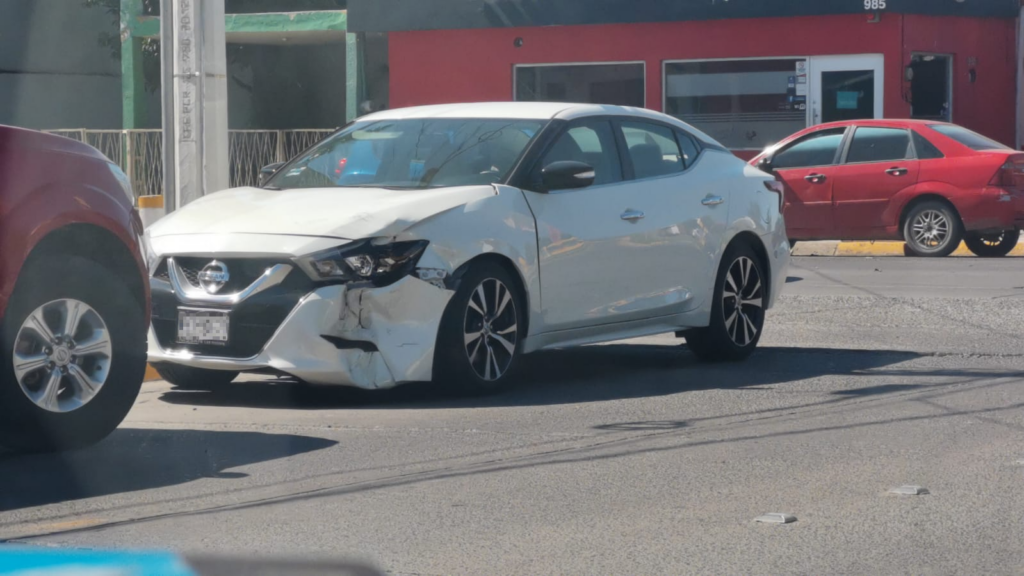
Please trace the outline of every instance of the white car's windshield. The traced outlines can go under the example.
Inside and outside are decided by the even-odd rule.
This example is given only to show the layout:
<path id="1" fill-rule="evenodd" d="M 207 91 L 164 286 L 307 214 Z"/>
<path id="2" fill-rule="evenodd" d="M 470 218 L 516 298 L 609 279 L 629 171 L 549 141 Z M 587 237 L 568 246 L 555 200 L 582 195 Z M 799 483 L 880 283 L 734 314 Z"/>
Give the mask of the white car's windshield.
<path id="1" fill-rule="evenodd" d="M 267 188 L 286 189 L 321 187 L 379 187 L 408 189 L 488 184 L 499 182 L 506 178 L 524 151 L 543 125 L 542 121 L 510 119 L 407 119 L 363 122 L 356 123 L 316 146 L 285 167 L 267 182 Z"/>

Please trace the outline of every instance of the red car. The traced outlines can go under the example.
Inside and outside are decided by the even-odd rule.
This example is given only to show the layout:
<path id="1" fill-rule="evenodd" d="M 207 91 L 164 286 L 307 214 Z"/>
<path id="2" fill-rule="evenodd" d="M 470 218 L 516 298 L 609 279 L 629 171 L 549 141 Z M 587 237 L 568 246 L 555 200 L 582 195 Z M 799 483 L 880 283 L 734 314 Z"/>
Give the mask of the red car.
<path id="1" fill-rule="evenodd" d="M 120 424 L 136 399 L 145 372 L 147 327 L 149 322 L 148 276 L 140 243 L 142 227 L 126 175 L 92 147 L 66 138 L 0 125 L 0 445 L 20 452 L 82 447 L 102 439 Z"/>
<path id="2" fill-rule="evenodd" d="M 790 240 L 905 240 L 908 251 L 919 256 L 945 256 L 953 252 L 963 239 L 970 250 L 980 256 L 1005 256 L 1016 246 L 1024 217 L 1024 155 L 963 127 L 946 123 L 906 120 L 858 120 L 817 125 L 797 133 L 754 158 L 750 163 L 775 174 L 785 185 L 785 216 Z"/>

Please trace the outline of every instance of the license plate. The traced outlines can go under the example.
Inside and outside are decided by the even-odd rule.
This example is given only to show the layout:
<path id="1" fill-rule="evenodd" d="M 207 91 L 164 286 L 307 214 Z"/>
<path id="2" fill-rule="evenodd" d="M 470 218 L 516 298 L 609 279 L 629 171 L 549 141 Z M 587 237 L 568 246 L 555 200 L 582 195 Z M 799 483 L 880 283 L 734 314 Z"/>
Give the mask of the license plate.
<path id="1" fill-rule="evenodd" d="M 227 312 L 212 310 L 178 308 L 178 333 L 177 342 L 187 344 L 201 344 L 226 345 L 228 341 L 229 317 Z"/>

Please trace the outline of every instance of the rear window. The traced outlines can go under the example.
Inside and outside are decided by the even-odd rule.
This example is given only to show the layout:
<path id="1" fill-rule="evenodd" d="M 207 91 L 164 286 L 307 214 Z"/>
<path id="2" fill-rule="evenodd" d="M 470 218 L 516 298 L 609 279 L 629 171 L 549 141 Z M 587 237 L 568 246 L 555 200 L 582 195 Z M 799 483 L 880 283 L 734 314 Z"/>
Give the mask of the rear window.
<path id="1" fill-rule="evenodd" d="M 991 150 L 996 149 L 1007 150 L 1011 149 L 1003 144 L 960 126 L 948 124 L 936 124 L 928 126 L 937 132 L 953 139 L 959 143 L 974 150 Z"/>

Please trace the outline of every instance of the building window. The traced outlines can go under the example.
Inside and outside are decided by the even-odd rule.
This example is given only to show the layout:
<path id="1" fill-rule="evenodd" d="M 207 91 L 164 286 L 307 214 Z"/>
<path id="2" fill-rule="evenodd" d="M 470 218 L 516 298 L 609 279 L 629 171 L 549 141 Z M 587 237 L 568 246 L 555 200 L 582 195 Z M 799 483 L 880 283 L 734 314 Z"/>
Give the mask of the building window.
<path id="1" fill-rule="evenodd" d="M 540 65 L 515 66 L 515 101 L 538 101 L 573 102 L 641 107 L 645 106 L 644 63 Z"/>
<path id="2" fill-rule="evenodd" d="M 807 110 L 808 92 L 806 59 L 773 59 L 769 60 L 739 60 L 665 63 L 665 112 L 691 124 L 733 149 L 761 149 L 807 127 Z"/>

